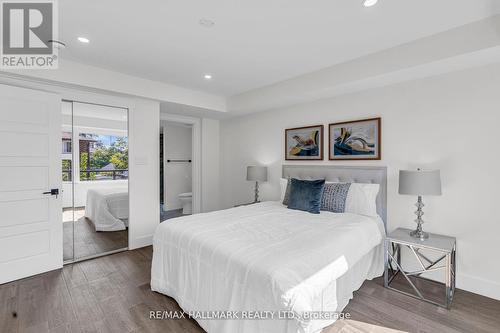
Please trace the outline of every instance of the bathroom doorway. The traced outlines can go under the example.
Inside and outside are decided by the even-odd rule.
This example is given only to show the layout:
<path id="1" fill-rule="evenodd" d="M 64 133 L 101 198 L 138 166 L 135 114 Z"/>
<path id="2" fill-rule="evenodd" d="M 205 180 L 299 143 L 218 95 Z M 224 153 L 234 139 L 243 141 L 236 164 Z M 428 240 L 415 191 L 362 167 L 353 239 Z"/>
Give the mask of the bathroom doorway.
<path id="1" fill-rule="evenodd" d="M 160 124 L 160 222 L 170 219 L 193 214 L 193 178 L 193 166 L 194 162 L 193 153 L 193 124 L 189 123 L 161 119 Z"/>

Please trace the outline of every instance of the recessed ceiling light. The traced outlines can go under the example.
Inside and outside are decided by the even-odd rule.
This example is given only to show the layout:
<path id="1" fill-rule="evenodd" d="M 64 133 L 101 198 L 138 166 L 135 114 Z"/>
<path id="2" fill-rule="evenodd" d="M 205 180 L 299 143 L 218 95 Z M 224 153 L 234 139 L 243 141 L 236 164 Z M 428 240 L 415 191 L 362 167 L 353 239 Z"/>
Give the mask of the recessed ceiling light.
<path id="1" fill-rule="evenodd" d="M 364 0 L 363 3 L 364 6 L 366 7 L 370 7 L 375 5 L 376 3 L 377 5 L 378 0 Z"/>
<path id="2" fill-rule="evenodd" d="M 205 74 L 204 77 L 206 80 L 211 80 L 212 79 L 212 75 L 210 74 Z"/>
<path id="3" fill-rule="evenodd" d="M 78 37 L 78 41 L 82 42 L 83 43 L 88 43 L 91 41 L 87 38 L 83 37 Z"/>
<path id="4" fill-rule="evenodd" d="M 209 19 L 205 18 L 201 18 L 199 21 L 199 24 L 204 27 L 209 28 L 213 27 L 215 24 L 215 22 Z"/>

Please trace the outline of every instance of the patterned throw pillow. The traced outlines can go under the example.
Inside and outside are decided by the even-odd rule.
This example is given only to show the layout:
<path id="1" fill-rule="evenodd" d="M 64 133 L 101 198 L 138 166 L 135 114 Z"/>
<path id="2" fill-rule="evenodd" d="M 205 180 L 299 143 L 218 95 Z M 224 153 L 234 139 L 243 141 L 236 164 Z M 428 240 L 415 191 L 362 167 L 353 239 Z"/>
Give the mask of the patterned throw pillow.
<path id="1" fill-rule="evenodd" d="M 291 185 L 291 178 L 288 178 L 286 189 L 283 201 L 283 205 L 289 206 L 288 205 L 290 195 Z"/>
<path id="2" fill-rule="evenodd" d="M 333 212 L 338 213 L 345 213 L 345 205 L 347 196 L 351 183 L 327 183 L 325 184 L 321 203 L 321 210 Z"/>

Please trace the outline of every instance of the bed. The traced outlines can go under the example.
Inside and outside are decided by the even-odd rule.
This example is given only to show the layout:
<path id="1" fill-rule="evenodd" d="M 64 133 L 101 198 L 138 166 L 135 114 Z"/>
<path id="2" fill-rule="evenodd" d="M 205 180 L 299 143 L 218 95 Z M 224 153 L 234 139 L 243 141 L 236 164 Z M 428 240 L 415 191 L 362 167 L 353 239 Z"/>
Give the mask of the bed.
<path id="1" fill-rule="evenodd" d="M 87 194 L 85 212 L 85 217 L 91 220 L 95 227 L 96 231 L 115 231 L 124 230 L 128 227 L 129 209 L 128 189 L 116 187 L 117 188 L 92 189 L 88 189 Z"/>
<path id="2" fill-rule="evenodd" d="M 385 233 L 386 168 L 363 168 L 320 166 L 283 166 L 283 176 L 304 179 L 314 179 L 325 178 L 330 181 L 373 182 L 380 184 L 380 190 L 377 199 L 377 217 L 369 217 L 355 214 L 322 212 L 318 215 L 288 209 L 279 202 L 266 202 L 214 212 L 183 217 L 160 224 L 154 235 L 151 289 L 175 298 L 183 310 L 192 314 L 203 329 L 210 333 L 246 332 L 317 332 L 334 322 L 336 318 L 333 314 L 341 311 L 364 281 L 381 275 L 383 271 L 383 241 Z M 233 315 L 237 319 L 212 319 L 221 316 Z M 242 318 L 248 316 L 260 318 Z"/>

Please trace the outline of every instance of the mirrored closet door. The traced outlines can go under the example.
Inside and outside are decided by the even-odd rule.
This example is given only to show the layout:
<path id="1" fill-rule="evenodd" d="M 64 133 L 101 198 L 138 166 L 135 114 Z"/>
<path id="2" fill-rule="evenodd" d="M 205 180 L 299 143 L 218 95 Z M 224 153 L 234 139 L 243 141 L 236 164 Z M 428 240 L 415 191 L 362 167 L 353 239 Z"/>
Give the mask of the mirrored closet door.
<path id="1" fill-rule="evenodd" d="M 129 207 L 128 184 L 128 109 L 71 101 L 64 101 L 62 111 L 62 126 L 61 159 L 63 187 L 62 191 L 63 213 L 63 254 L 65 263 L 128 249 L 128 227 Z"/>

